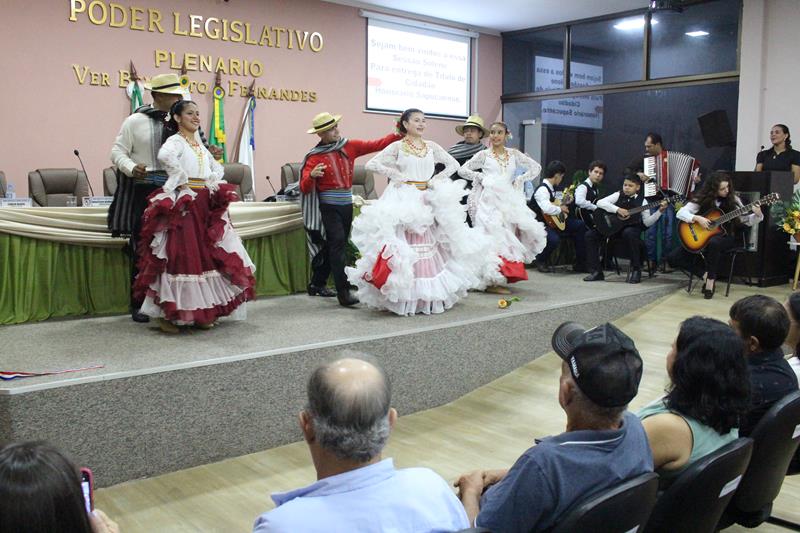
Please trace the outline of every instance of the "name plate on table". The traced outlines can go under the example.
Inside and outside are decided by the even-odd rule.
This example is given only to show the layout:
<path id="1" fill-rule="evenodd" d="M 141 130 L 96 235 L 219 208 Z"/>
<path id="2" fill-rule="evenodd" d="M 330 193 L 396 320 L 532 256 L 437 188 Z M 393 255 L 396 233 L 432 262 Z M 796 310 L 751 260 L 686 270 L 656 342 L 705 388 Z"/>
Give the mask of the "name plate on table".
<path id="1" fill-rule="evenodd" d="M 113 201 L 113 196 L 83 196 L 83 207 L 99 207 L 110 206 Z"/>
<path id="2" fill-rule="evenodd" d="M 0 198 L 0 207 L 32 207 L 32 198 Z"/>

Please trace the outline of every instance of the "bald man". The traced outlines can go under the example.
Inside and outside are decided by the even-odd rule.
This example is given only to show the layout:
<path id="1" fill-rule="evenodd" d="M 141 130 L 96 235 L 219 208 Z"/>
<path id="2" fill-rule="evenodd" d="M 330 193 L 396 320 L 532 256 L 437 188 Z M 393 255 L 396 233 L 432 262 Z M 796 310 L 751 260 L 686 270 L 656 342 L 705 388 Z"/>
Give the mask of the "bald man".
<path id="1" fill-rule="evenodd" d="M 397 417 L 396 410 L 390 407 L 391 393 L 390 383 L 382 369 L 369 357 L 351 356 L 317 366 L 308 382 L 308 406 L 299 415 L 300 426 L 316 469 L 317 481 L 307 487 L 271 496 L 277 508 L 261 515 L 255 522 L 254 533 L 299 531 L 308 532 L 453 531 L 469 527 L 465 511 L 445 481 L 431 470 L 424 468 L 395 469 L 391 458 L 383 459 L 381 455 Z"/>

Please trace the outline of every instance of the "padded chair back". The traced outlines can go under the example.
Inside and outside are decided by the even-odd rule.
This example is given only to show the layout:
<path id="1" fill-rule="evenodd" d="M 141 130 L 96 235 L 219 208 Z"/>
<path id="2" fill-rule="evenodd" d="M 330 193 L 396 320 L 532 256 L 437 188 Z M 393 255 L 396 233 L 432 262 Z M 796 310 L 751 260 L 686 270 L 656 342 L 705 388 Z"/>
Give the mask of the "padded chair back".
<path id="1" fill-rule="evenodd" d="M 236 185 L 236 191 L 242 201 L 245 195 L 253 193 L 253 184 L 251 166 L 239 163 L 227 163 L 223 165 L 224 169 L 224 174 L 223 179 L 228 183 Z"/>
<path id="2" fill-rule="evenodd" d="M 40 206 L 61 207 L 66 206 L 67 196 L 77 196 L 77 206 L 81 206 L 83 197 L 89 195 L 88 181 L 84 171 L 72 168 L 64 169 L 38 169 L 28 173 L 29 189 L 30 195 L 36 205 Z"/>
<path id="3" fill-rule="evenodd" d="M 3 171 L 0 171 L 0 197 L 5 197 L 7 189 L 7 183 L 5 175 Z"/>
<path id="4" fill-rule="evenodd" d="M 352 186 L 353 194 L 358 195 L 365 199 L 374 199 L 378 197 L 375 189 L 373 173 L 365 169 L 364 165 L 355 165 L 354 168 L 353 181 Z"/>
<path id="5" fill-rule="evenodd" d="M 698 460 L 686 469 L 658 499 L 645 529 L 645 533 L 671 533 L 675 532 L 688 533 L 705 533 L 714 531 L 725 508 L 731 499 L 746 469 L 753 450 L 753 441 L 749 438 L 740 438 Z"/>
<path id="6" fill-rule="evenodd" d="M 116 167 L 112 166 L 104 169 L 103 172 L 103 194 L 106 196 L 112 196 L 115 194 L 118 184 Z"/>
<path id="7" fill-rule="evenodd" d="M 658 487 L 658 475 L 650 472 L 624 482 L 611 489 L 595 495 L 574 506 L 558 523 L 551 533 L 565 533 L 579 531 L 591 531 L 595 533 L 623 533 L 639 530 L 647 521 L 656 502 Z"/>
<path id="8" fill-rule="evenodd" d="M 766 513 L 762 520 L 768 518 L 772 503 L 780 491 L 786 473 L 800 442 L 800 390 L 789 394 L 774 404 L 758 423 L 750 436 L 754 442 L 753 452 L 750 464 L 730 505 L 731 509 L 738 513 Z"/>
<path id="9" fill-rule="evenodd" d="M 299 181 L 300 177 L 300 168 L 301 162 L 295 163 L 288 163 L 284 164 L 281 168 L 281 188 L 285 189 L 287 185 Z"/>

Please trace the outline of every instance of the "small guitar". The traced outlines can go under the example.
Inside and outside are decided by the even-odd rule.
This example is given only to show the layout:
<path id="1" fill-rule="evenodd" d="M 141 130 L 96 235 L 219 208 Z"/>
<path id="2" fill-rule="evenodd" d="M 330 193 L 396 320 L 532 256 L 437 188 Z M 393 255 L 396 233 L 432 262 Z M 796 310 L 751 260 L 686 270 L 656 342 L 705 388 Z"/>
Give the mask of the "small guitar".
<path id="1" fill-rule="evenodd" d="M 593 213 L 593 218 L 597 231 L 605 237 L 611 237 L 626 227 L 632 224 L 637 224 L 641 221 L 631 216 L 659 206 L 662 201 L 672 203 L 685 200 L 681 195 L 674 195 L 641 206 L 632 208 L 628 210 L 629 216 L 624 218 L 615 213 L 611 213 L 601 208 L 596 209 Z"/>
<path id="2" fill-rule="evenodd" d="M 550 227 L 558 231 L 563 231 L 566 226 L 567 213 L 562 212 L 557 215 L 553 215 L 543 214 L 544 222 Z M 561 199 L 557 199 L 552 202 L 552 204 L 560 208 L 561 205 L 569 204 L 571 200 L 571 196 L 566 192 Z"/>
<path id="3" fill-rule="evenodd" d="M 712 221 L 709 229 L 705 229 L 698 223 L 679 222 L 678 231 L 681 242 L 685 249 L 691 253 L 699 253 L 705 248 L 711 238 L 716 235 L 726 233 L 723 224 L 748 213 L 756 206 L 765 205 L 769 205 L 779 201 L 780 197 L 778 193 L 771 193 L 758 200 L 725 214 L 720 209 L 713 209 L 702 215 L 704 217 Z"/>

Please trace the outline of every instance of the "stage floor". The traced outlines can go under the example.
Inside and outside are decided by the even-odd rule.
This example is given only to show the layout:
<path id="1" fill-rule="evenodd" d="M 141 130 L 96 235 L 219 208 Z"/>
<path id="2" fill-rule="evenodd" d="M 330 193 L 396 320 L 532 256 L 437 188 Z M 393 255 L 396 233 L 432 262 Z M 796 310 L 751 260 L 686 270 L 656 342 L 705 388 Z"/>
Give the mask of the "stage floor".
<path id="1" fill-rule="evenodd" d="M 340 307 L 335 298 L 310 297 L 304 294 L 280 297 L 264 298 L 248 304 L 247 321 L 224 321 L 210 331 L 190 329 L 174 336 L 160 332 L 155 324 L 136 324 L 127 316 L 53 320 L 43 322 L 0 327 L 0 342 L 3 354 L 0 370 L 38 372 L 103 365 L 103 368 L 73 373 L 0 382 L 0 394 L 12 394 L 231 362 L 365 341 L 466 325 L 472 323 L 539 312 L 595 302 L 599 305 L 609 299 L 664 291 L 667 286 L 675 287 L 686 278 L 677 274 L 661 274 L 638 285 L 627 284 L 624 277 L 609 273 L 605 282 L 586 283 L 581 279 L 584 275 L 564 271 L 546 275 L 530 270 L 530 280 L 512 285 L 514 295 L 521 299 L 506 310 L 499 309 L 497 303 L 502 296 L 473 292 L 452 309 L 440 315 L 404 317 L 372 310 L 360 305 L 353 308 Z"/>

